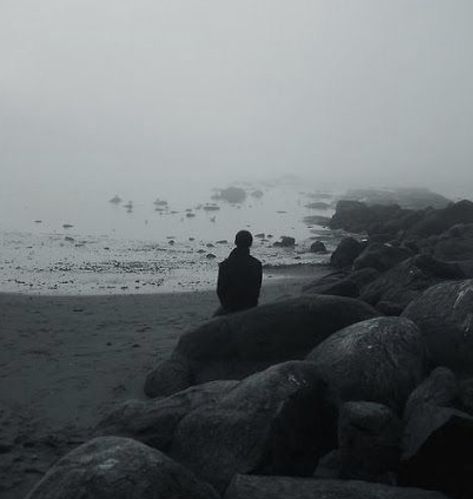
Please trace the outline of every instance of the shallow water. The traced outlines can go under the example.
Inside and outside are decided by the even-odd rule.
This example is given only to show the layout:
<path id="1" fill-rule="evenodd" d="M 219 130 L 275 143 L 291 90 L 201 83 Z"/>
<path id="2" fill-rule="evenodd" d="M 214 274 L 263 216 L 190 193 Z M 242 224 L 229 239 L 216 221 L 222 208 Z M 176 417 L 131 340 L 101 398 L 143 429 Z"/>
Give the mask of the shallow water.
<path id="1" fill-rule="evenodd" d="M 133 209 L 125 209 L 129 199 L 117 192 L 125 201 L 119 205 L 108 202 L 115 193 L 93 191 L 56 199 L 9 199 L 8 213 L 15 215 L 1 219 L 0 291 L 48 294 L 146 293 L 153 292 L 211 288 L 215 286 L 218 264 L 233 248 L 232 239 L 238 230 L 245 228 L 255 234 L 264 233 L 265 237 L 255 237 L 252 253 L 267 265 L 266 278 L 275 278 L 285 275 L 281 268 L 289 269 L 294 265 L 323 263 L 327 261 L 327 255 L 315 255 L 307 251 L 315 238 L 324 241 L 329 251 L 334 249 L 340 235 L 318 225 L 308 225 L 303 220 L 306 215 L 332 216 L 333 207 L 323 210 L 310 209 L 305 206 L 316 199 L 329 203 L 333 200 L 322 195 L 323 200 L 311 197 L 314 193 L 298 183 L 242 185 L 248 193 L 247 199 L 239 205 L 211 199 L 215 192 L 210 186 L 198 185 L 185 196 L 180 190 L 167 188 L 159 197 L 169 203 L 164 207 L 154 205 L 157 196 L 144 195 L 139 199 L 131 199 Z M 283 235 L 296 237 L 296 248 L 277 248 L 272 244 Z M 207 211 L 203 208 L 208 202 L 217 204 L 218 210 Z M 257 189 L 264 193 L 259 199 L 250 194 Z"/>

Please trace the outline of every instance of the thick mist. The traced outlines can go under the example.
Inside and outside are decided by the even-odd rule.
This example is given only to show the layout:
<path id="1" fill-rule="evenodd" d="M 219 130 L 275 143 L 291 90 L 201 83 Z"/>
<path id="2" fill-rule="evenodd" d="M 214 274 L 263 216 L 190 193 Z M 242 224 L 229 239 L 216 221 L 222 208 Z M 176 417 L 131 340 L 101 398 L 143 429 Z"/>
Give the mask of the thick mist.
<path id="1" fill-rule="evenodd" d="M 31 198 L 40 203 L 50 199 L 67 200 L 68 196 L 109 195 L 127 190 L 133 195 L 155 193 L 170 183 L 181 183 L 186 190 L 197 182 L 217 185 L 237 179 L 270 177 L 288 173 L 311 177 L 315 186 L 323 181 L 350 185 L 422 185 L 443 191 L 467 194 L 473 185 L 471 162 L 473 154 L 473 48 L 471 28 L 473 5 L 469 0 L 396 0 L 322 1 L 242 0 L 234 3 L 211 0 L 110 1 L 74 0 L 4 0 L 0 7 L 0 162 L 2 199 Z"/>

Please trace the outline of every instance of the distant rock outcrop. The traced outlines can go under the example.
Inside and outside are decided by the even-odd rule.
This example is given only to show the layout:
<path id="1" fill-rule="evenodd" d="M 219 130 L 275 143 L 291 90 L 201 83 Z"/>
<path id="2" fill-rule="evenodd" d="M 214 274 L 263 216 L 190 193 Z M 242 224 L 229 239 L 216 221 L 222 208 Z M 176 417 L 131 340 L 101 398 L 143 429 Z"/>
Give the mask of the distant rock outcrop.
<path id="1" fill-rule="evenodd" d="M 237 187 L 232 186 L 224 189 L 220 189 L 212 198 L 218 200 L 223 200 L 230 203 L 235 204 L 244 202 L 247 196 L 246 192 L 243 188 Z"/>

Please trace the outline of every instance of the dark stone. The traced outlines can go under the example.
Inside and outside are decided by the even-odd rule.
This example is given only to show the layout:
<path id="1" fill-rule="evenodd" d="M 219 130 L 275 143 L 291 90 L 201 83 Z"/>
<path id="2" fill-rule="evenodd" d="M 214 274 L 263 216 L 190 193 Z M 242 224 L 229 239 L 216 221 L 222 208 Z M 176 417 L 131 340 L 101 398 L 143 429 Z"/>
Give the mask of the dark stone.
<path id="1" fill-rule="evenodd" d="M 327 250 L 325 244 L 321 241 L 316 241 L 312 243 L 310 247 L 310 251 L 314 253 L 319 253 L 323 254 L 327 253 Z"/>
<path id="2" fill-rule="evenodd" d="M 323 227 L 328 227 L 331 219 L 329 217 L 317 215 L 309 215 L 311 216 L 306 216 L 303 218 L 303 222 L 307 225 L 317 225 Z"/>
<path id="3" fill-rule="evenodd" d="M 464 224 L 456 225 L 440 235 L 437 241 L 434 245 L 433 254 L 435 258 L 446 261 L 460 261 L 471 260 L 473 257 L 473 223 L 471 224 Z"/>
<path id="4" fill-rule="evenodd" d="M 391 268 L 412 256 L 412 252 L 406 248 L 392 246 L 387 244 L 374 243 L 367 246 L 359 256 L 353 261 L 353 269 L 357 270 L 365 268 L 373 268 L 381 272 L 383 272 Z"/>
<path id="5" fill-rule="evenodd" d="M 423 212 L 417 212 L 410 210 L 400 208 L 398 204 L 386 205 L 378 205 L 368 206 L 362 202 L 342 200 L 337 203 L 336 210 L 330 222 L 329 227 L 333 229 L 343 229 L 349 232 L 356 233 L 366 233 L 371 236 L 379 234 L 395 236 L 399 233 L 404 231 L 412 225 L 423 216 Z"/>
<path id="6" fill-rule="evenodd" d="M 325 479 L 339 479 L 341 475 L 341 466 L 339 454 L 338 449 L 334 449 L 320 459 L 317 467 L 314 473 L 314 478 Z"/>
<path id="7" fill-rule="evenodd" d="M 353 299 L 334 296 L 310 295 L 271 303 L 227 316 L 218 317 L 181 336 L 171 358 L 161 363 L 148 376 L 145 386 L 146 395 L 153 397 L 168 395 L 184 389 L 191 385 L 199 384 L 218 379 L 241 379 L 268 366 L 289 360 L 304 358 L 314 347 L 334 332 L 351 324 L 377 316 L 376 311 L 367 304 Z"/>
<path id="8" fill-rule="evenodd" d="M 445 407 L 452 407 L 458 397 L 459 393 L 458 383 L 454 373 L 447 368 L 443 367 L 438 367 L 432 371 L 428 377 L 411 393 L 406 404 L 404 412 L 404 418 L 406 422 L 419 405 L 426 404 L 426 403 Z"/>
<path id="9" fill-rule="evenodd" d="M 203 479 L 214 485 L 219 491 L 223 491 L 236 473 L 256 473 L 310 476 L 316 467 L 319 457 L 335 446 L 334 410 L 330 403 L 326 385 L 319 377 L 313 364 L 299 361 L 293 361 L 274 366 L 248 377 L 212 407 L 202 407 L 192 412 L 181 421 L 176 431 L 170 455 L 185 465 Z"/>
<path id="10" fill-rule="evenodd" d="M 473 202 L 467 200 L 463 200 L 456 203 L 452 203 L 444 209 L 432 210 L 426 213 L 424 217 L 411 227 L 408 231 L 408 235 L 425 237 L 440 234 L 446 231 L 455 225 L 460 224 L 473 224 Z"/>
<path id="11" fill-rule="evenodd" d="M 330 204 L 324 202 L 318 201 L 320 202 L 313 202 L 306 205 L 307 208 L 312 209 L 317 209 L 326 210 L 330 208 Z"/>
<path id="12" fill-rule="evenodd" d="M 380 301 L 376 304 L 376 308 L 382 315 L 389 316 L 399 316 L 402 314 L 404 307 L 398 303 L 387 301 Z"/>
<path id="13" fill-rule="evenodd" d="M 351 325 L 334 333 L 321 343 L 307 356 L 308 360 L 315 363 L 322 376 L 334 391 L 340 403 L 352 400 L 362 400 L 382 403 L 394 410 L 397 414 L 401 414 L 407 397 L 425 376 L 427 360 L 422 336 L 415 324 L 403 318 L 379 317 Z"/>
<path id="14" fill-rule="evenodd" d="M 330 265 L 336 268 L 343 268 L 350 267 L 353 263 L 356 258 L 360 255 L 364 248 L 364 245 L 355 239 L 351 237 L 343 238 L 331 256 Z"/>
<path id="15" fill-rule="evenodd" d="M 392 306 L 396 305 L 402 310 L 414 299 L 421 295 L 423 291 L 435 284 L 448 280 L 461 278 L 464 275 L 458 265 L 439 261 L 434 259 L 428 255 L 418 255 L 404 261 L 380 275 L 377 279 L 366 285 L 361 292 L 361 299 L 375 306 L 380 302 L 389 302 Z"/>
<path id="16" fill-rule="evenodd" d="M 237 475 L 234 479 L 224 495 L 224 499 L 350 499 L 448 499 L 445 495 L 435 491 L 423 490 L 415 488 L 404 488 L 352 480 L 329 480 L 285 477 L 281 476 L 259 476 Z"/>
<path id="17" fill-rule="evenodd" d="M 428 348 L 434 366 L 445 366 L 457 373 L 469 375 L 473 374 L 473 280 L 468 280 L 447 282 L 431 287 L 405 309 L 402 316 L 410 319 L 417 324 L 421 331 L 425 342 Z"/>
<path id="18" fill-rule="evenodd" d="M 344 403 L 341 408 L 338 423 L 338 438 L 339 446 L 338 455 L 340 463 L 340 478 L 371 481 L 375 481 L 392 484 L 399 465 L 400 455 L 400 447 L 402 432 L 402 422 L 389 408 L 384 405 L 372 402 L 357 401 Z"/>
<path id="19" fill-rule="evenodd" d="M 334 295 L 355 298 L 359 297 L 359 289 L 356 283 L 350 278 L 334 280 L 331 282 L 325 282 L 321 281 L 304 286 L 303 291 L 306 293 L 310 293 L 328 295 Z"/>
<path id="20" fill-rule="evenodd" d="M 273 242 L 273 246 L 278 247 L 285 247 L 287 248 L 296 246 L 295 245 L 295 238 L 288 236 L 281 236 L 280 241 Z"/>
<path id="21" fill-rule="evenodd" d="M 211 486 L 196 479 L 192 473 L 160 452 L 134 440 L 116 437 L 102 437 L 87 442 L 66 455 L 55 464 L 28 495 L 26 499 L 126 499 L 130 498 L 143 499 L 155 499 L 159 497 L 172 497 L 178 499 L 215 499 L 219 497 Z"/>
<path id="22" fill-rule="evenodd" d="M 194 386 L 168 397 L 150 401 L 129 400 L 119 405 L 99 423 L 95 431 L 96 435 L 111 435 L 129 437 L 162 451 L 166 452 L 173 440 L 175 430 L 180 421 L 189 413 L 199 407 L 215 403 L 237 385 L 239 381 L 214 381 L 202 385 Z"/>
<path id="23" fill-rule="evenodd" d="M 410 414 L 404 434 L 401 470 L 399 476 L 399 482 L 404 485 L 416 486 L 439 490 L 454 498 L 465 499 L 473 497 L 473 482 L 471 474 L 473 467 L 473 456 L 471 452 L 473 444 L 473 418 L 467 414 L 452 408 L 438 406 L 431 403 L 417 404 Z"/>
<path id="24" fill-rule="evenodd" d="M 456 403 L 457 408 L 473 416 L 473 378 L 468 378 L 461 381 L 459 385 L 459 391 L 457 405 Z"/>

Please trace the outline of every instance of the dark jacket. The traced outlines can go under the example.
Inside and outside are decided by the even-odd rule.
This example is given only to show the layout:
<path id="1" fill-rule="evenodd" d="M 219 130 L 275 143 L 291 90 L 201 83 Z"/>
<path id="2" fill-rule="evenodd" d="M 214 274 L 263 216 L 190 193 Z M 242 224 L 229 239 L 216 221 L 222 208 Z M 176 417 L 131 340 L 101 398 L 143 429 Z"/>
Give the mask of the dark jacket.
<path id="1" fill-rule="evenodd" d="M 249 249 L 245 248 L 235 248 L 230 254 L 228 258 L 219 265 L 217 292 L 219 298 L 224 312 L 231 312 L 253 307 L 257 306 L 262 282 L 262 265 L 260 261 L 249 254 Z"/>

